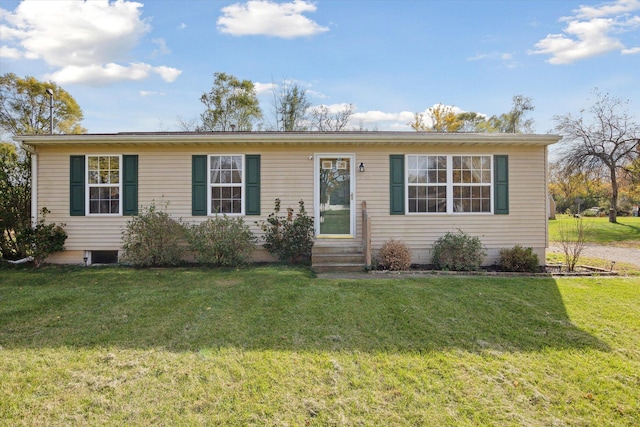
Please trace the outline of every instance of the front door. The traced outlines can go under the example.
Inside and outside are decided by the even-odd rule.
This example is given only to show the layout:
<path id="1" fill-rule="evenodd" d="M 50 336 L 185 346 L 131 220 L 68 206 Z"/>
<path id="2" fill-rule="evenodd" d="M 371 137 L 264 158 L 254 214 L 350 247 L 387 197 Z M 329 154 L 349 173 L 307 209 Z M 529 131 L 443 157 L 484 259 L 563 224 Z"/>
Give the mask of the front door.
<path id="1" fill-rule="evenodd" d="M 355 217 L 354 200 L 354 182 L 353 171 L 354 155 L 329 154 L 327 155 L 316 155 L 316 189 L 315 214 L 316 234 L 320 237 L 352 237 Z"/>

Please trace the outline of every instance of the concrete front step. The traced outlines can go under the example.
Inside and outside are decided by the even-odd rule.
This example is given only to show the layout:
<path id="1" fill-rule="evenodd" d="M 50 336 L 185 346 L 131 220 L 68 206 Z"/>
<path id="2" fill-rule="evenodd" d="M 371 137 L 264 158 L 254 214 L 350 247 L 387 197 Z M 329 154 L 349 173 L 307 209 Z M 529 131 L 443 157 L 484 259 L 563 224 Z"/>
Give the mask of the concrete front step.
<path id="1" fill-rule="evenodd" d="M 336 272 L 334 273 L 343 272 L 361 272 L 365 270 L 365 266 L 364 263 L 360 264 L 358 263 L 354 264 L 340 263 L 338 264 L 313 264 L 312 269 L 317 273 L 329 273 Z"/>
<path id="2" fill-rule="evenodd" d="M 361 242 L 332 240 L 317 240 L 313 246 L 312 255 L 312 267 L 315 272 L 347 272 L 362 271 L 366 268 L 363 248 Z"/>

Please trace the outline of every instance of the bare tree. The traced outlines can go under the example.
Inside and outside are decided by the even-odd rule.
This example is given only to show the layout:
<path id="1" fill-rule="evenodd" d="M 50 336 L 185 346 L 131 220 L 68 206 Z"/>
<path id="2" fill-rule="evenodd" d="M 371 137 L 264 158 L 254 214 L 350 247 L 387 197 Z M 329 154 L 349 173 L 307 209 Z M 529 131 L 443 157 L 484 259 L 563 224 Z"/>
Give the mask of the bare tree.
<path id="1" fill-rule="evenodd" d="M 308 130 L 309 126 L 307 114 L 311 104 L 306 95 L 306 90 L 292 80 L 288 79 L 283 81 L 278 85 L 273 85 L 274 101 L 274 106 L 276 117 L 276 126 L 278 130 L 287 132 Z"/>
<path id="2" fill-rule="evenodd" d="M 619 98 L 600 93 L 596 88 L 594 92 L 596 99 L 595 103 L 587 111 L 591 115 L 589 122 L 585 121 L 583 109 L 577 117 L 569 114 L 554 117 L 557 131 L 563 135 L 564 148 L 561 153 L 561 160 L 564 166 L 572 170 L 582 170 L 603 169 L 607 171 L 611 186 L 609 221 L 613 223 L 617 222 L 618 196 L 618 173 L 628 168 L 638 159 L 640 147 L 640 127 L 627 112 L 628 101 L 624 101 Z"/>
<path id="3" fill-rule="evenodd" d="M 589 235 L 590 229 L 589 225 L 583 221 L 582 217 L 573 218 L 573 223 L 564 222 L 560 223 L 558 230 L 559 234 L 559 244 L 563 252 L 565 264 L 570 272 L 573 272 L 581 254 L 587 243 L 587 239 Z"/>
<path id="4" fill-rule="evenodd" d="M 342 108 L 334 112 L 329 106 L 323 104 L 316 107 L 311 107 L 311 115 L 310 119 L 311 123 L 311 129 L 321 131 L 342 131 L 347 126 L 354 111 L 353 104 L 342 104 Z"/>

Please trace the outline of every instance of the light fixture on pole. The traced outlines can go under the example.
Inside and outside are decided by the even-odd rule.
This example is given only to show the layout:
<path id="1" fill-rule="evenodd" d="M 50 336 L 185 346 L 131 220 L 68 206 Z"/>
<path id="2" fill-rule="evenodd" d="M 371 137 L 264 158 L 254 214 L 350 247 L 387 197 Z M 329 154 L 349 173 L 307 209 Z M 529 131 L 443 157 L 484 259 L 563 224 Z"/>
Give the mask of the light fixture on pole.
<path id="1" fill-rule="evenodd" d="M 53 134 L 53 99 L 54 93 L 52 89 L 47 87 L 46 92 L 50 98 L 50 134 Z"/>

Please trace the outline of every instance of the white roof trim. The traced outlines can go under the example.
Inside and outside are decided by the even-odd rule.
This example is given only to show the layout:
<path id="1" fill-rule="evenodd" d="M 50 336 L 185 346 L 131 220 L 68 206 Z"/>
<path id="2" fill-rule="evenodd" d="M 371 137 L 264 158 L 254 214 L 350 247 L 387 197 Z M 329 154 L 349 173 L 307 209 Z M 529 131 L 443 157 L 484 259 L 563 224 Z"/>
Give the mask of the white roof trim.
<path id="1" fill-rule="evenodd" d="M 162 144 L 227 145 L 300 145 L 329 143 L 335 145 L 486 145 L 550 145 L 559 141 L 562 136 L 550 134 L 541 135 L 535 134 L 475 133 L 390 132 L 226 132 L 204 132 L 200 133 L 178 132 L 133 132 L 131 133 L 96 134 L 52 135 L 48 134 L 30 135 L 19 135 L 15 138 L 28 146 L 103 144 L 129 144 L 133 145 Z"/>

